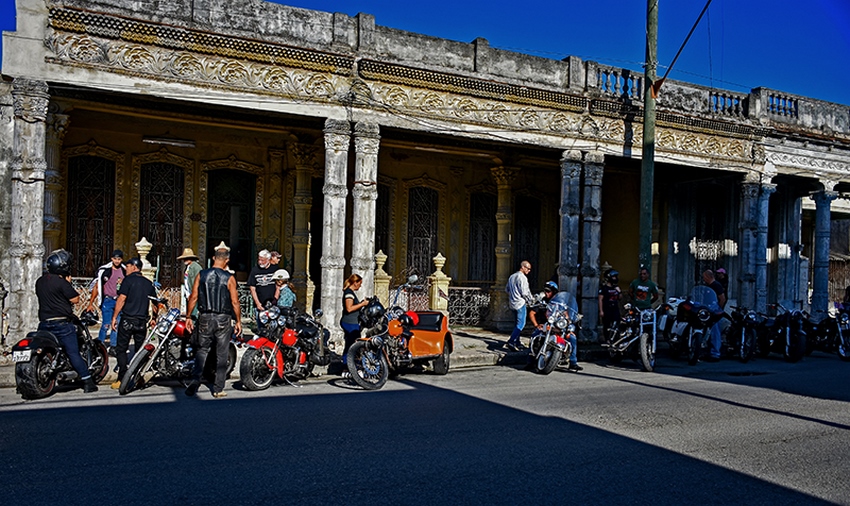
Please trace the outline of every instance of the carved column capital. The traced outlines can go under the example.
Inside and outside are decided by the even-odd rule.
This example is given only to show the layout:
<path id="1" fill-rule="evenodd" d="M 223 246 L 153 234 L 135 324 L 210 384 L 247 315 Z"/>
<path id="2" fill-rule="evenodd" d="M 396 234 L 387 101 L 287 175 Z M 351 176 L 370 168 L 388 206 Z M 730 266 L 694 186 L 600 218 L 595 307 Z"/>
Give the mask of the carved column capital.
<path id="1" fill-rule="evenodd" d="M 12 95 L 13 99 L 13 108 L 15 117 L 29 123 L 44 122 L 47 117 L 50 96 L 47 82 L 22 78 L 16 78 L 13 83 Z"/>
<path id="2" fill-rule="evenodd" d="M 519 169 L 514 167 L 499 166 L 491 168 L 491 173 L 498 187 L 502 188 L 506 187 L 510 187 L 519 172 Z"/>
<path id="3" fill-rule="evenodd" d="M 313 168 L 316 164 L 316 159 L 320 149 L 316 146 L 311 144 L 297 143 L 292 143 L 288 145 L 290 153 L 292 154 L 295 160 L 295 164 L 296 168 Z"/>

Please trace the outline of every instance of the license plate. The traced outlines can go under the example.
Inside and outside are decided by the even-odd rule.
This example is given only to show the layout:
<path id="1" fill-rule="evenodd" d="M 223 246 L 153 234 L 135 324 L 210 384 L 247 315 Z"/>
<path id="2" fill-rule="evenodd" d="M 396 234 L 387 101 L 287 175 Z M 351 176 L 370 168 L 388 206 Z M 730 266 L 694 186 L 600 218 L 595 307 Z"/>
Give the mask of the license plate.
<path id="1" fill-rule="evenodd" d="M 22 351 L 13 351 L 13 362 L 26 362 L 30 361 L 31 357 L 32 350 L 24 350 Z"/>

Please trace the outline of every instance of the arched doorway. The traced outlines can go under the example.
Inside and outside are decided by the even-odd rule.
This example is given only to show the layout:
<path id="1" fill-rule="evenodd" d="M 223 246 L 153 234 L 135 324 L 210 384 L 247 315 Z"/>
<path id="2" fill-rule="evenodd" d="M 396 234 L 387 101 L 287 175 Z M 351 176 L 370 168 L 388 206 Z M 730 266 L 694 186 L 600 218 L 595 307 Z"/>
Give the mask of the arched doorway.
<path id="1" fill-rule="evenodd" d="M 245 280 L 254 262 L 253 246 L 256 187 L 257 176 L 244 171 L 228 169 L 219 169 L 208 172 L 206 253 L 211 258 L 215 247 L 223 240 L 231 249 L 230 268 L 236 271 L 237 280 Z"/>

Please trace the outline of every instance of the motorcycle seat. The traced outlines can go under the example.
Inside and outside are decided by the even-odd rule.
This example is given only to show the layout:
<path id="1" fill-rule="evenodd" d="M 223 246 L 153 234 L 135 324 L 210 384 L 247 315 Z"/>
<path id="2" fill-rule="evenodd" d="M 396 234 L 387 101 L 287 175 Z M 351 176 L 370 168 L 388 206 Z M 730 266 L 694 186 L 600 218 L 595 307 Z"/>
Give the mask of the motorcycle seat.
<path id="1" fill-rule="evenodd" d="M 32 340 L 38 339 L 42 339 L 47 340 L 58 345 L 60 344 L 57 338 L 51 332 L 38 330 L 36 331 L 27 333 L 26 338 Z"/>
<path id="2" fill-rule="evenodd" d="M 418 312 L 416 313 L 419 318 L 418 324 L 411 327 L 411 330 L 419 330 L 436 332 L 441 330 L 444 316 L 443 313 L 436 311 L 429 311 L 427 312 Z"/>

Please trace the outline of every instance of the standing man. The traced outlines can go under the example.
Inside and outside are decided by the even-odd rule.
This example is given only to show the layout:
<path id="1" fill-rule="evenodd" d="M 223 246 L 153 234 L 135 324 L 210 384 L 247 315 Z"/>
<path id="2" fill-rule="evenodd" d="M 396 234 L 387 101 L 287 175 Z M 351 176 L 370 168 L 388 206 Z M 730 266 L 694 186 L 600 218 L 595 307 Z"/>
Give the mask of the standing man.
<path id="1" fill-rule="evenodd" d="M 606 283 L 600 287 L 598 296 L 599 308 L 599 315 L 603 325 L 603 334 L 600 341 L 604 342 L 611 339 L 609 332 L 610 329 L 615 328 L 620 319 L 620 310 L 619 305 L 622 294 L 618 284 L 619 280 L 618 275 L 618 271 L 611 269 L 606 274 Z"/>
<path id="2" fill-rule="evenodd" d="M 241 311 L 238 299 L 236 278 L 227 270 L 231 250 L 222 242 L 215 251 L 213 267 L 201 271 L 195 280 L 189 300 L 187 311 L 192 312 L 197 307 L 200 313 L 198 320 L 199 346 L 195 361 L 192 380 L 185 392 L 187 396 L 194 396 L 198 389 L 206 360 L 214 342 L 216 357 L 216 373 L 212 396 L 220 399 L 228 395 L 224 391 L 229 341 L 234 329 L 232 319 L 236 319 L 235 334 L 241 334 Z M 192 319 L 187 319 L 186 325 L 189 332 L 193 330 Z"/>
<path id="3" fill-rule="evenodd" d="M 153 320 L 156 321 L 157 303 L 149 298 L 158 296 L 151 281 L 141 274 L 142 264 L 140 258 L 132 258 L 126 262 L 126 276 L 121 285 L 111 322 L 111 330 L 117 330 L 117 344 L 115 350 L 116 357 L 118 364 L 118 380 L 112 383 L 111 388 L 118 389 L 127 370 L 128 362 L 128 351 L 131 338 L 133 339 L 135 352 L 139 351 L 146 337 L 147 325 L 150 320 L 148 308 L 153 306 Z M 119 314 L 121 319 L 120 325 L 116 324 Z"/>
<path id="4" fill-rule="evenodd" d="M 525 260 L 521 262 L 520 269 L 509 277 L 506 287 L 506 291 L 508 295 L 510 308 L 515 314 L 515 326 L 509 339 L 506 344 L 506 348 L 512 351 L 519 351 L 525 349 L 520 340 L 520 334 L 524 327 L 526 322 L 527 304 L 533 302 L 533 297 L 529 289 L 527 275 L 531 270 L 531 263 Z"/>
<path id="5" fill-rule="evenodd" d="M 119 290 L 122 282 L 126 275 L 126 271 L 123 265 L 123 252 L 119 248 L 112 252 L 111 261 L 98 268 L 93 285 L 90 299 L 86 310 L 92 311 L 96 302 L 101 310 L 101 326 L 98 337 L 101 341 L 113 351 L 117 343 L 117 333 L 110 330 Z"/>
<path id="6" fill-rule="evenodd" d="M 199 262 L 199 257 L 195 255 L 192 248 L 184 248 L 182 255 L 177 257 L 177 260 L 182 260 L 185 266 L 183 283 L 181 286 L 181 300 L 183 305 L 183 309 L 187 311 L 188 305 L 188 301 L 195 279 L 201 270 Z M 197 317 L 197 308 L 193 314 L 187 313 L 187 317 Z"/>
<path id="7" fill-rule="evenodd" d="M 254 313 L 255 321 L 258 313 L 264 309 L 264 304 L 270 300 L 274 300 L 276 289 L 276 285 L 272 277 L 277 268 L 271 265 L 271 254 L 268 250 L 264 249 L 258 253 L 258 265 L 253 267 L 250 272 L 248 277 L 247 284 L 251 293 L 255 308 Z"/>
<path id="8" fill-rule="evenodd" d="M 633 305 L 640 310 L 650 309 L 659 296 L 657 285 L 649 279 L 648 269 L 642 266 L 639 271 L 639 278 L 632 281 L 629 290 Z"/>
<path id="9" fill-rule="evenodd" d="M 90 374 L 88 366 L 79 351 L 76 325 L 72 323 L 74 318 L 73 305 L 79 302 L 79 295 L 70 283 L 70 265 L 72 257 L 66 250 L 60 249 L 51 253 L 46 262 L 48 272 L 43 275 L 36 281 L 35 288 L 39 306 L 38 313 L 39 321 L 38 330 L 50 332 L 59 340 L 66 352 L 73 367 L 83 382 L 83 389 L 85 393 L 96 392 L 98 388 Z"/>
<path id="10" fill-rule="evenodd" d="M 722 310 L 727 302 L 724 286 L 720 283 L 716 279 L 712 270 L 705 270 L 702 275 L 704 283 L 712 289 L 716 293 L 719 306 Z M 710 329 L 710 355 L 705 360 L 711 362 L 716 362 L 720 359 L 721 337 L 720 322 L 716 322 Z"/>

